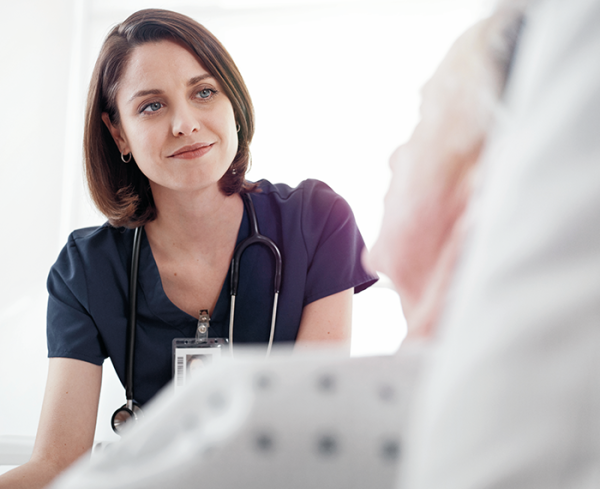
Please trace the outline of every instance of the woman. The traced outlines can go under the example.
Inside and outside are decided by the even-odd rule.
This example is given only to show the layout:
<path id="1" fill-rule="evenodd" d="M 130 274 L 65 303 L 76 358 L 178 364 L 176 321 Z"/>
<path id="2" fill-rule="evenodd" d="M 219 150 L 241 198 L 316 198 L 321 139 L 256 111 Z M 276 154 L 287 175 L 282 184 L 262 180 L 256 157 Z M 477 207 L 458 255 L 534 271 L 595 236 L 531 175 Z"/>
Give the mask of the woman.
<path id="1" fill-rule="evenodd" d="M 92 446 L 98 404 L 102 361 L 109 355 L 121 380 L 125 381 L 129 272 L 131 266 L 134 229 L 143 226 L 139 265 L 133 390 L 136 403 L 143 404 L 171 379 L 173 338 L 194 338 L 201 310 L 209 311 L 209 337 L 229 338 L 229 269 L 235 247 L 250 233 L 249 217 L 241 195 L 248 194 L 253 204 L 261 233 L 276 242 L 284 261 L 274 337 L 275 341 L 302 342 L 326 340 L 349 341 L 352 293 L 370 286 L 376 279 L 360 265 L 360 253 L 364 245 L 347 204 L 322 182 L 306 181 L 295 188 L 263 181 L 253 184 L 244 179 L 249 163 L 249 145 L 254 131 L 253 108 L 245 85 L 229 54 L 207 30 L 188 17 L 164 10 L 146 10 L 135 13 L 109 33 L 96 63 L 88 99 L 84 141 L 87 178 L 93 200 L 109 221 L 101 227 L 74 231 L 50 273 L 48 319 L 49 377 L 32 461 L 6 475 L 0 485 L 22 483 L 29 487 L 41 487 Z M 268 342 L 270 332 L 273 292 L 274 260 L 266 246 L 249 246 L 241 260 L 234 326 L 235 343 Z"/>

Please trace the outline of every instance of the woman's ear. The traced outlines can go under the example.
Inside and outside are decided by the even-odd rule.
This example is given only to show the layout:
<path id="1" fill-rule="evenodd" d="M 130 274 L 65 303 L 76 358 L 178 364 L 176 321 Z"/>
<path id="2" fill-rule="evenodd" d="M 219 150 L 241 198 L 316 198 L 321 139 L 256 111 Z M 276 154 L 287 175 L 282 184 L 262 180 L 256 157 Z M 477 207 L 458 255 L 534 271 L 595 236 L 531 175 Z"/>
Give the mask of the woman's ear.
<path id="1" fill-rule="evenodd" d="M 111 121 L 108 113 L 104 112 L 102 114 L 102 119 L 112 136 L 117 146 L 122 154 L 126 154 L 130 153 L 128 146 L 127 141 L 123 132 L 119 126 L 113 125 Z"/>

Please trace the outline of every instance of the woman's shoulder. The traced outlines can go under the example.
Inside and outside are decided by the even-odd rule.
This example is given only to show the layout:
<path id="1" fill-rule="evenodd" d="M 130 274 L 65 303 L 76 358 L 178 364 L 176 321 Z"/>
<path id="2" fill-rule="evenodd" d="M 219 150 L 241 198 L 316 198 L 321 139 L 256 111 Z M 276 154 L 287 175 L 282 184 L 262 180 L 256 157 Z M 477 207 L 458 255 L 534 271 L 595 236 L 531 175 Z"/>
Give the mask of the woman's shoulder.
<path id="1" fill-rule="evenodd" d="M 284 183 L 273 183 L 264 179 L 257 182 L 258 192 L 254 193 L 255 199 L 261 199 L 261 196 L 283 205 L 289 204 L 290 205 L 311 206 L 315 205 L 319 207 L 339 201 L 345 202 L 344 199 L 333 190 L 325 183 L 316 179 L 307 179 L 299 183 L 297 186 L 293 187 Z"/>
<path id="2" fill-rule="evenodd" d="M 77 229 L 70 234 L 67 242 L 67 246 L 76 246 L 80 251 L 89 250 L 94 250 L 99 251 L 106 247 L 121 246 L 132 235 L 133 230 L 123 227 L 115 228 L 107 222 L 101 225 Z"/>
<path id="3" fill-rule="evenodd" d="M 264 215 L 274 215 L 291 226 L 294 222 L 304 237 L 311 236 L 316 238 L 334 231 L 345 225 L 355 228 L 353 213 L 347 202 L 324 182 L 314 179 L 308 179 L 301 182 L 295 187 L 281 183 L 273 184 L 265 179 L 257 182 L 258 192 L 252 194 L 257 213 Z"/>
<path id="4" fill-rule="evenodd" d="M 55 264 L 55 268 L 71 264 L 75 261 L 92 266 L 106 266 L 105 258 L 115 256 L 115 251 L 123 250 L 133 231 L 125 228 L 116 228 L 107 223 L 103 225 L 83 228 L 74 230 L 70 235 Z"/>
<path id="5" fill-rule="evenodd" d="M 295 194 L 309 194 L 313 192 L 326 192 L 334 194 L 336 193 L 325 183 L 316 179 L 306 179 L 300 182 L 297 186 L 293 187 L 284 183 L 271 183 L 269 180 L 263 179 L 256 182 L 259 190 L 258 194 L 274 194 L 278 195 L 282 198 L 288 198 Z"/>

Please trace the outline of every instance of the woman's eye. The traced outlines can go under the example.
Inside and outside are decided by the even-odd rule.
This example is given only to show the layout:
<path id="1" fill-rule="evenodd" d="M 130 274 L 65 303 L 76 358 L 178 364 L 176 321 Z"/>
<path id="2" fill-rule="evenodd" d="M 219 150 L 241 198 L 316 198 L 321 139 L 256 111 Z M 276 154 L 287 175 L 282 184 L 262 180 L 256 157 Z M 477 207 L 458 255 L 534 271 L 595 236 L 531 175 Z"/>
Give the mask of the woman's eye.
<path id="1" fill-rule="evenodd" d="M 154 102 L 147 105 L 143 108 L 142 112 L 155 112 L 162 108 L 162 104 L 159 102 Z"/>
<path id="2" fill-rule="evenodd" d="M 213 93 L 215 93 L 215 91 L 210 89 L 202 89 L 201 91 L 200 89 L 197 93 L 198 98 L 206 99 L 212 96 Z"/>

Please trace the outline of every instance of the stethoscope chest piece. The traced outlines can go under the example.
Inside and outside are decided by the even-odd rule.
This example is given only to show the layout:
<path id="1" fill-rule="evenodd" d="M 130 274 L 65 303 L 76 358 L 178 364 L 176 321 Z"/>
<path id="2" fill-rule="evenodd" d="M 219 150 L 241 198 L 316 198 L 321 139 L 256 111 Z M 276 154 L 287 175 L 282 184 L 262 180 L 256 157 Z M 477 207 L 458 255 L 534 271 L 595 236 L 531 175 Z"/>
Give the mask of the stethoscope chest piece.
<path id="1" fill-rule="evenodd" d="M 119 435 L 122 434 L 128 422 L 132 420 L 137 421 L 143 417 L 143 412 L 141 408 L 137 403 L 128 401 L 128 402 L 115 411 L 111 419 L 111 425 L 114 432 Z"/>

